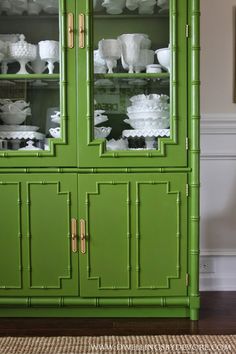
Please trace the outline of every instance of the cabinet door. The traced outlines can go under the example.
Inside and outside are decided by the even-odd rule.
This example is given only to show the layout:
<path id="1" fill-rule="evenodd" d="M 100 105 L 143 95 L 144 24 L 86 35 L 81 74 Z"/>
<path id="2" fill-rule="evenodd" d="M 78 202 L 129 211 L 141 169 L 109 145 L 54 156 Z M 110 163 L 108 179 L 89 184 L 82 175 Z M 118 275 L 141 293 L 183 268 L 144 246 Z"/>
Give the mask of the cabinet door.
<path id="1" fill-rule="evenodd" d="M 1 231 L 0 244 L 0 294 L 15 295 L 78 295 L 77 254 L 71 252 L 71 218 L 76 218 L 77 210 L 76 204 L 77 180 L 76 175 L 49 175 L 0 175 L 0 197 L 3 204 L 0 219 L 0 227 Z"/>
<path id="2" fill-rule="evenodd" d="M 75 0 L 68 1 L 64 0 L 56 0 L 50 3 L 46 1 L 38 0 L 29 2 L 28 8 L 24 6 L 24 2 L 12 1 L 8 10 L 4 4 L 0 16 L 1 63 L 0 78 L 0 167 L 21 166 L 25 167 L 40 166 L 76 166 L 76 118 L 75 67 L 75 31 L 74 27 L 75 19 Z M 70 27 L 72 32 L 68 33 Z"/>
<path id="3" fill-rule="evenodd" d="M 79 150 L 78 160 L 79 166 L 91 166 L 95 167 L 104 166 L 130 167 L 145 166 L 186 166 L 187 162 L 186 140 L 187 134 L 187 41 L 186 33 L 187 13 L 187 0 L 173 0 L 158 2 L 160 6 L 155 5 L 146 7 L 140 4 L 132 7 L 126 3 L 126 7 L 116 5 L 112 6 L 113 1 L 104 3 L 89 1 L 79 1 L 77 10 L 80 21 L 78 27 L 85 23 L 86 37 L 82 35 L 78 52 L 79 63 L 77 81 L 78 88 Z M 147 67 L 154 62 L 156 67 Z"/>
<path id="4" fill-rule="evenodd" d="M 79 212 L 80 218 L 86 225 L 86 236 L 85 253 L 80 252 L 80 290 L 81 296 L 119 297 L 124 296 L 157 296 L 186 295 L 187 249 L 187 204 L 186 189 L 187 177 L 183 174 L 172 175 L 168 174 L 145 174 L 121 176 L 117 175 L 83 175 L 79 176 Z"/>

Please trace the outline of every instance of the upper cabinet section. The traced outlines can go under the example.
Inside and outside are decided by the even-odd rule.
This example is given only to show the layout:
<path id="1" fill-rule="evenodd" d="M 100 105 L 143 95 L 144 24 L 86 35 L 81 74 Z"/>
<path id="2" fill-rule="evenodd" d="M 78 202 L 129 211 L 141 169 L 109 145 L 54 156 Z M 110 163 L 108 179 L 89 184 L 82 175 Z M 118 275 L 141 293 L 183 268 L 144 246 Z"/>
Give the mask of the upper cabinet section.
<path id="1" fill-rule="evenodd" d="M 79 67 L 77 80 L 78 84 L 79 144 L 79 166 L 99 167 L 172 166 L 185 166 L 187 162 L 186 140 L 187 136 L 187 40 L 186 36 L 187 12 L 187 0 L 99 0 L 89 1 L 78 1 L 78 22 L 79 30 L 78 53 Z"/>
<path id="2" fill-rule="evenodd" d="M 76 159 L 75 84 L 74 80 L 75 60 L 75 53 L 74 42 L 75 30 L 74 25 L 75 1 L 57 0 L 8 0 L 0 2 L 0 60 L 1 64 L 0 79 L 0 167 L 13 166 L 75 166 Z"/>

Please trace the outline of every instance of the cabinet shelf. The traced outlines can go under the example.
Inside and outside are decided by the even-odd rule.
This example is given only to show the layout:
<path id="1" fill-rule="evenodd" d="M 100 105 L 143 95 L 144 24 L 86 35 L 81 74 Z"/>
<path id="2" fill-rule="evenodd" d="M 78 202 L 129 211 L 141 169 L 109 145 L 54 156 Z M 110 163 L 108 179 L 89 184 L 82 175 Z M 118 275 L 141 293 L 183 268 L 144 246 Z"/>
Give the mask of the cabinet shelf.
<path id="1" fill-rule="evenodd" d="M 26 79 L 33 80 L 54 80 L 59 80 L 60 78 L 60 74 L 0 74 L 0 80 L 25 80 L 23 79 L 28 80 Z"/>
<path id="2" fill-rule="evenodd" d="M 45 19 L 52 20 L 57 20 L 58 22 L 58 15 L 42 14 L 35 15 L 29 14 L 26 14 L 22 15 L 1 15 L 0 17 L 0 21 L 3 20 L 23 20 L 28 20 L 30 19 L 37 20 L 41 21 L 42 19 L 45 20 Z"/>
<path id="3" fill-rule="evenodd" d="M 113 15 L 105 14 L 98 14 L 94 15 L 94 19 L 107 19 L 105 20 L 114 19 L 119 19 L 117 20 L 126 19 L 141 19 L 139 20 L 146 19 L 169 19 L 169 14 L 167 13 L 163 14 L 158 14 L 148 15 L 130 14 Z"/>
<path id="4" fill-rule="evenodd" d="M 135 73 L 131 74 L 127 73 L 115 73 L 111 74 L 95 74 L 95 78 L 98 79 L 115 79 L 113 78 L 120 79 L 167 79 L 170 77 L 169 73 L 161 73 L 155 74 L 157 73 L 152 74 L 148 73 Z"/>

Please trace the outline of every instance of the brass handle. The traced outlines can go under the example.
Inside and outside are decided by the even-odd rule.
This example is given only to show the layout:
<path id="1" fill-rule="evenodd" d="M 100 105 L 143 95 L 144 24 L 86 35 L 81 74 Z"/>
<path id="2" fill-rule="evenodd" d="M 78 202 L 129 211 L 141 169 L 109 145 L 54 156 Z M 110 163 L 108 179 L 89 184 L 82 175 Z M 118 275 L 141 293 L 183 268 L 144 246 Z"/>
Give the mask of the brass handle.
<path id="1" fill-rule="evenodd" d="M 85 49 L 85 17 L 83 13 L 79 14 L 79 48 L 83 49 L 84 47 Z"/>
<path id="2" fill-rule="evenodd" d="M 80 250 L 82 254 L 85 254 L 86 252 L 86 229 L 85 220 L 83 219 L 81 219 L 80 222 Z"/>
<path id="3" fill-rule="evenodd" d="M 74 46 L 74 15 L 72 13 L 68 13 L 68 46 L 71 50 Z"/>
<path id="4" fill-rule="evenodd" d="M 77 226 L 77 220 L 74 218 L 72 218 L 71 223 L 71 229 L 72 245 L 72 252 L 75 253 L 78 251 L 78 243 Z"/>

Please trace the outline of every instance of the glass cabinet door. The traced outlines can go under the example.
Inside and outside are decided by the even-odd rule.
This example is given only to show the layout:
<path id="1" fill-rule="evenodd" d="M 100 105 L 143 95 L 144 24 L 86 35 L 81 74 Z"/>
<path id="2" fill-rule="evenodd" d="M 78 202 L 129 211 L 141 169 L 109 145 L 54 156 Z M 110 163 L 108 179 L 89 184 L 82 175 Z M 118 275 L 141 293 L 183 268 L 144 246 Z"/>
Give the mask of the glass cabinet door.
<path id="1" fill-rule="evenodd" d="M 80 34 L 79 51 L 80 62 L 86 63 L 86 70 L 79 69 L 78 73 L 79 93 L 79 115 L 79 135 L 80 165 L 103 166 L 172 166 L 186 165 L 187 111 L 187 90 L 186 86 L 187 70 L 187 39 L 185 33 L 185 29 L 187 18 L 187 5 L 186 0 L 101 0 L 88 1 L 78 2 L 79 12 L 80 30 L 85 23 L 85 31 L 88 35 L 83 38 L 83 30 Z M 84 18 L 83 13 L 92 14 Z M 81 88 L 84 82 L 86 87 Z"/>
<path id="2" fill-rule="evenodd" d="M 11 157 L 11 167 L 25 164 L 30 166 L 39 165 L 36 156 L 46 157 L 40 161 L 40 165 L 68 165 L 75 164 L 76 149 L 71 146 L 75 140 L 74 130 L 69 119 L 73 112 L 73 108 L 69 108 L 68 96 L 73 100 L 73 81 L 70 76 L 68 65 L 75 66 L 73 61 L 74 45 L 74 1 L 68 2 L 64 0 L 5 0 L 0 3 L 0 103 L 0 166 L 8 166 L 9 157 Z"/>

